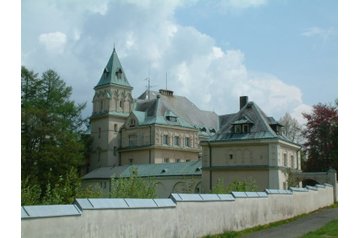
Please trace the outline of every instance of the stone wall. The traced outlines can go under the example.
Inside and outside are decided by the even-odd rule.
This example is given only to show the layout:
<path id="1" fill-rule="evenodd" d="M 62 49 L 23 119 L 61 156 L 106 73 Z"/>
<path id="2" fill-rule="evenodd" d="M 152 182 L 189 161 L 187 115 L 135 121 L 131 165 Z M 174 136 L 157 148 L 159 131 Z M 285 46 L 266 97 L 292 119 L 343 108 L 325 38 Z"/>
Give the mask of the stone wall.
<path id="1" fill-rule="evenodd" d="M 229 194 L 173 194 L 167 199 L 77 199 L 73 205 L 27 206 L 21 207 L 22 217 L 21 237 L 64 237 L 117 237 L 201 237 L 208 234 L 221 233 L 228 230 L 240 230 L 289 218 L 316 210 L 333 204 L 334 200 L 333 186 L 326 184 L 313 187 L 299 188 L 291 188 L 287 190 L 279 190 L 267 189 L 263 192 L 233 192 Z"/>

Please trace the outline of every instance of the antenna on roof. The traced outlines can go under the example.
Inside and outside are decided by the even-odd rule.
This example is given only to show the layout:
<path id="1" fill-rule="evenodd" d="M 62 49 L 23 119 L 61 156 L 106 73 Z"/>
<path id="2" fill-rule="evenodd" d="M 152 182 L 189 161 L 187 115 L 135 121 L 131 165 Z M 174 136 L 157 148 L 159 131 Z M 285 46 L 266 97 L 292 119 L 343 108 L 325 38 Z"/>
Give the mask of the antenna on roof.
<path id="1" fill-rule="evenodd" d="M 151 89 L 150 82 L 150 77 L 149 76 L 146 78 L 145 79 L 147 82 L 147 88 L 146 92 L 147 96 L 146 94 L 146 99 L 150 99 L 150 87 Z"/>
<path id="2" fill-rule="evenodd" d="M 166 73 L 166 91 L 167 89 L 167 71 Z"/>

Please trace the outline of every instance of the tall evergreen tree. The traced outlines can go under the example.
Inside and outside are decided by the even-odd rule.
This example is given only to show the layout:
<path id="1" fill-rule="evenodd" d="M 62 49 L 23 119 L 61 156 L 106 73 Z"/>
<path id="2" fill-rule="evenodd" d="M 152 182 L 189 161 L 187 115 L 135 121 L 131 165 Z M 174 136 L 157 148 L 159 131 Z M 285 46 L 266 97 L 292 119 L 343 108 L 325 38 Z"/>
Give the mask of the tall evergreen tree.
<path id="1" fill-rule="evenodd" d="M 54 188 L 59 183 L 59 179 L 67 177 L 69 173 L 80 166 L 83 161 L 84 145 L 81 136 L 84 121 L 81 117 L 81 113 L 85 106 L 85 104 L 78 105 L 70 99 L 72 91 L 71 87 L 67 86 L 65 83 L 55 71 L 49 70 L 43 73 L 41 77 L 32 71 L 23 66 L 21 70 L 21 86 L 22 90 L 21 99 L 21 120 L 22 124 L 21 143 L 22 154 L 21 159 L 21 164 L 22 180 L 32 185 L 38 184 L 41 190 L 40 199 L 44 197 L 49 187 Z M 74 190 L 77 188 L 69 188 Z"/>
<path id="2" fill-rule="evenodd" d="M 313 106 L 313 111 L 309 114 L 304 113 L 303 115 L 307 121 L 306 127 L 303 132 L 303 134 L 308 142 L 304 143 L 308 153 L 308 160 L 303 163 L 303 171 L 326 171 L 331 168 L 335 169 L 338 173 L 338 100 L 335 105 L 318 104 Z"/>

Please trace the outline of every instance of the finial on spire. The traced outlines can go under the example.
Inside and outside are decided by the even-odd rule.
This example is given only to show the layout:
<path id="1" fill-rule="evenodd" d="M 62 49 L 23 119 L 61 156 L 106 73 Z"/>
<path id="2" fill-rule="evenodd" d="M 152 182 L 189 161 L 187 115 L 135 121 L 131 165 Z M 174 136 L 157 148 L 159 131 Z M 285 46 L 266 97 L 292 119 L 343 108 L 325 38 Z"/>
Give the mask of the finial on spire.
<path id="1" fill-rule="evenodd" d="M 115 41 L 113 44 L 113 50 L 115 53 Z"/>

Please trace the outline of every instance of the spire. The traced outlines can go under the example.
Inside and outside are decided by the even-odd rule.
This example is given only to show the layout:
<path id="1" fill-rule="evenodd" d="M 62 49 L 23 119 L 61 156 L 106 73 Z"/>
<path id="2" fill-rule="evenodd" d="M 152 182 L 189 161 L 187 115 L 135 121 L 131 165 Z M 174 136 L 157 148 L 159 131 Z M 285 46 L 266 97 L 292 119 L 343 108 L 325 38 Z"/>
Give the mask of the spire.
<path id="1" fill-rule="evenodd" d="M 102 75 L 100 79 L 100 80 L 96 86 L 97 87 L 105 85 L 111 85 L 109 84 L 132 88 L 127 79 L 122 66 L 121 65 L 114 46 L 113 51 L 107 64 L 103 71 Z"/>

